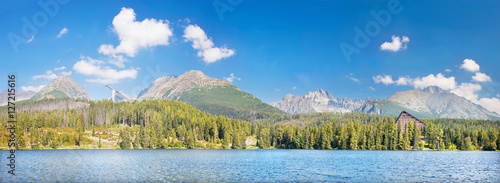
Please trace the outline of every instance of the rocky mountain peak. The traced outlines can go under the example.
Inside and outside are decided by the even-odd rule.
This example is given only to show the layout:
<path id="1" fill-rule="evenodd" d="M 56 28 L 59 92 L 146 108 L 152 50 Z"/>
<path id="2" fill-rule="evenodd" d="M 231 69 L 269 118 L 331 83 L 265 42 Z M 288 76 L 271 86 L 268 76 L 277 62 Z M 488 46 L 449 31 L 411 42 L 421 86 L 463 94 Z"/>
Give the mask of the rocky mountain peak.
<path id="1" fill-rule="evenodd" d="M 159 84 L 164 83 L 176 78 L 176 76 L 174 75 L 170 75 L 172 76 L 163 76 L 159 78 L 154 81 L 153 81 L 152 85 L 155 84 Z"/>
<path id="2" fill-rule="evenodd" d="M 430 86 L 426 88 L 422 91 L 429 93 L 442 93 L 446 92 L 446 91 L 437 86 Z"/>
<path id="3" fill-rule="evenodd" d="M 288 101 L 293 99 L 294 96 L 290 93 L 286 94 L 288 95 L 284 95 L 286 96 L 282 99 Z"/>
<path id="4" fill-rule="evenodd" d="M 318 103 L 328 103 L 329 100 L 337 100 L 327 91 L 325 91 L 321 89 L 317 89 L 313 92 L 308 92 L 304 97 Z"/>
<path id="5" fill-rule="evenodd" d="M 454 118 L 477 119 L 498 119 L 500 116 L 484 109 L 465 99 L 436 86 L 430 86 L 422 90 L 414 90 L 414 89 L 407 91 L 396 92 L 388 98 L 389 102 L 395 104 L 399 105 L 400 108 L 405 108 L 429 117 L 446 118 Z"/>
<path id="6" fill-rule="evenodd" d="M 430 86 L 422 90 L 418 90 L 414 89 L 406 91 L 395 92 L 387 99 L 380 99 L 376 100 L 366 99 L 352 99 L 346 98 L 338 99 L 334 97 L 328 92 L 320 89 L 310 92 L 303 96 L 294 96 L 288 95 L 282 100 L 270 104 L 288 113 L 292 113 L 331 112 L 360 112 L 373 114 L 394 115 L 399 115 L 402 110 L 409 111 L 422 117 L 445 118 L 485 119 L 497 120 L 500 119 L 500 115 L 496 114 L 481 107 L 461 97 L 435 86 Z"/>
<path id="7" fill-rule="evenodd" d="M 317 95 L 326 96 L 331 96 L 331 94 L 327 91 L 322 90 L 324 89 L 316 89 L 316 90 L 312 92 L 307 92 L 310 93 Z"/>
<path id="8" fill-rule="evenodd" d="M 181 81 L 182 88 L 190 89 L 195 87 L 199 87 L 206 88 L 210 89 L 214 87 L 221 86 L 232 85 L 227 81 L 209 77 L 205 75 L 202 71 L 194 70 L 190 70 L 192 71 L 188 71 L 181 75 L 175 79 Z"/>
<path id="9" fill-rule="evenodd" d="M 198 78 L 202 78 L 209 77 L 205 75 L 202 71 L 196 70 L 189 70 L 191 71 L 187 71 L 183 74 L 180 76 L 189 77 Z"/>
<path id="10" fill-rule="evenodd" d="M 314 91 L 309 91 L 306 95 L 302 96 L 294 96 L 288 93 L 282 100 L 275 102 L 271 103 L 271 105 L 280 109 L 288 113 L 296 114 L 297 113 L 327 112 L 352 112 L 356 110 L 366 104 L 369 100 L 365 99 L 365 100 L 354 99 L 354 100 L 346 98 L 342 99 L 338 99 L 334 97 L 327 91 L 321 89 L 317 89 Z"/>
<path id="11" fill-rule="evenodd" d="M 72 79 L 70 76 L 66 75 L 62 75 L 57 78 L 53 80 L 50 84 L 42 88 L 34 97 L 36 99 L 48 98 L 46 99 L 54 98 L 63 98 L 86 99 L 91 99 L 89 95 L 83 87 Z"/>
<path id="12" fill-rule="evenodd" d="M 325 91 L 321 89 L 316 89 L 314 92 L 324 93 Z"/>
<path id="13" fill-rule="evenodd" d="M 180 95 L 184 93 L 189 91 L 194 88 L 198 88 L 211 89 L 217 87 L 224 86 L 228 86 L 232 85 L 228 81 L 217 79 L 206 76 L 202 71 L 196 70 L 190 70 L 177 77 L 173 76 L 175 75 L 161 77 L 154 81 L 149 87 L 144 90 L 138 95 L 138 99 L 148 99 L 159 98 L 173 100 L 177 100 Z"/>
<path id="14" fill-rule="evenodd" d="M 75 82 L 76 83 L 72 78 L 67 75 L 62 75 L 52 81 L 52 83 L 60 83 L 64 82 L 69 83 Z"/>

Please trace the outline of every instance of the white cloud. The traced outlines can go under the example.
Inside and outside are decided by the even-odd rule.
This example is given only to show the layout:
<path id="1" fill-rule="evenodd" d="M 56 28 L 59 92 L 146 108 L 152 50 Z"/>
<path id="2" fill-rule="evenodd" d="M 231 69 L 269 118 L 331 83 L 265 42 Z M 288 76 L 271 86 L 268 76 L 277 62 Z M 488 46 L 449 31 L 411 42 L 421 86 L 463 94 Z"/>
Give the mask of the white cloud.
<path id="1" fill-rule="evenodd" d="M 369 88 L 374 91 L 375 91 L 375 90 L 371 85 Z"/>
<path id="2" fill-rule="evenodd" d="M 459 67 L 461 68 L 471 72 L 476 72 L 480 70 L 480 67 L 474 60 L 470 59 L 466 59 L 462 62 L 464 63 Z"/>
<path id="3" fill-rule="evenodd" d="M 292 89 L 293 90 L 297 89 L 297 87 L 295 86 L 293 86 Z"/>
<path id="4" fill-rule="evenodd" d="M 183 37 L 184 37 L 186 42 L 191 41 L 193 48 L 198 50 L 198 57 L 202 57 L 206 63 L 212 63 L 224 58 L 232 57 L 235 53 L 235 49 L 229 49 L 225 46 L 219 47 L 214 47 L 214 44 L 211 38 L 209 38 L 203 30 L 199 26 L 195 25 L 189 25 L 185 28 Z"/>
<path id="5" fill-rule="evenodd" d="M 398 85 L 408 85 L 412 83 L 413 79 L 408 76 L 404 77 L 398 77 L 400 78 L 396 81 L 394 82 Z"/>
<path id="6" fill-rule="evenodd" d="M 72 71 L 68 71 L 68 72 L 63 71 L 62 73 L 61 71 L 61 75 L 65 75 L 70 76 L 72 73 Z"/>
<path id="7" fill-rule="evenodd" d="M 456 80 L 455 82 L 455 77 L 452 76 L 447 78 L 443 74 L 439 73 L 435 76 L 431 74 L 425 77 L 419 78 L 419 77 L 414 79 L 413 82 L 413 86 L 418 89 L 423 89 L 429 86 L 437 86 L 445 90 L 451 90 L 456 88 L 457 84 Z"/>
<path id="8" fill-rule="evenodd" d="M 439 73 L 436 75 L 430 74 L 430 75 L 420 78 L 421 77 L 413 78 L 408 77 L 410 76 L 401 77 L 400 76 L 398 80 L 394 81 L 390 75 L 382 75 L 374 76 L 373 79 L 375 83 L 382 83 L 386 85 L 394 84 L 399 85 L 411 85 L 415 88 L 419 89 L 423 89 L 429 86 L 437 86 L 443 89 L 448 90 L 455 89 L 457 84 L 456 80 L 455 82 L 455 77 L 445 77 L 443 74 Z"/>
<path id="9" fill-rule="evenodd" d="M 44 79 L 49 79 L 47 80 L 56 79 L 58 76 L 55 74 L 50 70 L 47 70 L 45 74 L 41 75 L 36 75 L 32 77 L 33 80 Z"/>
<path id="10" fill-rule="evenodd" d="M 54 71 L 63 70 L 67 68 L 65 66 L 61 66 L 61 67 L 54 68 Z"/>
<path id="11" fill-rule="evenodd" d="M 32 42 L 34 39 L 34 35 L 26 42 L 28 43 Z"/>
<path id="12" fill-rule="evenodd" d="M 351 73 L 347 74 L 349 75 L 345 75 L 345 76 L 355 82 L 360 83 L 359 79 L 358 79 L 352 76 L 354 75 Z"/>
<path id="13" fill-rule="evenodd" d="M 88 79 L 85 81 L 105 84 L 110 83 L 116 83 L 120 80 L 128 78 L 135 79 L 137 75 L 137 70 L 132 68 L 130 69 L 122 70 L 118 71 L 110 68 L 101 66 L 103 61 L 93 59 L 89 57 L 82 57 L 81 60 L 74 64 L 73 69 L 78 73 L 86 75 L 91 75 L 97 77 L 94 79 Z"/>
<path id="14" fill-rule="evenodd" d="M 59 38 L 63 35 L 67 33 L 68 31 L 68 29 L 67 28 L 63 28 L 60 32 L 56 37 Z"/>
<path id="15" fill-rule="evenodd" d="M 396 52 L 400 50 L 401 49 L 406 49 L 407 47 L 407 43 L 410 41 L 408 37 L 406 36 L 402 36 L 402 40 L 400 37 L 394 35 L 391 37 L 392 41 L 393 42 L 385 42 L 380 46 L 381 50 L 386 50 Z"/>
<path id="16" fill-rule="evenodd" d="M 451 72 L 453 71 L 449 69 L 445 69 L 446 72 Z"/>
<path id="17" fill-rule="evenodd" d="M 275 92 L 280 92 L 280 89 L 275 89 Z"/>
<path id="18" fill-rule="evenodd" d="M 478 102 L 481 106 L 485 108 L 498 114 L 500 114 L 500 100 L 497 98 L 483 98 L 478 101 Z"/>
<path id="19" fill-rule="evenodd" d="M 185 28 L 183 37 L 187 40 L 184 41 L 192 41 L 192 46 L 194 49 L 198 49 L 200 50 L 212 48 L 214 44 L 211 39 L 212 38 L 209 39 L 206 34 L 199 26 L 195 25 L 189 25 Z"/>
<path id="20" fill-rule="evenodd" d="M 39 92 L 42 88 L 46 86 L 47 85 L 42 85 L 38 86 L 34 87 L 36 86 L 22 86 L 21 89 L 23 91 L 28 91 Z"/>
<path id="21" fill-rule="evenodd" d="M 55 79 L 59 77 L 59 75 L 55 73 L 51 70 L 47 70 L 45 73 L 45 74 L 40 75 L 36 75 L 32 77 L 33 80 L 37 80 L 42 79 L 51 80 Z M 66 67 L 64 66 L 60 66 L 62 67 L 57 67 L 52 70 L 56 71 L 63 71 L 60 74 L 63 75 L 68 75 L 68 76 L 72 74 L 72 72 L 70 71 L 66 72 L 62 70 L 66 69 Z"/>
<path id="22" fill-rule="evenodd" d="M 168 45 L 169 38 L 173 35 L 173 31 L 169 27 L 169 23 L 167 20 L 145 19 L 142 22 L 136 21 L 136 15 L 133 9 L 123 7 L 118 15 L 115 16 L 112 23 L 114 32 L 118 34 L 120 44 L 116 48 L 112 45 L 106 44 L 101 45 L 99 49 L 99 53 L 106 55 L 114 56 L 118 54 L 125 54 L 133 58 L 139 49 L 152 47 L 160 45 Z"/>
<path id="23" fill-rule="evenodd" d="M 474 77 L 473 75 L 472 78 L 474 81 L 481 82 L 487 82 L 491 81 L 491 78 L 485 74 L 480 72 L 476 72 Z"/>
<path id="24" fill-rule="evenodd" d="M 469 83 L 462 83 L 455 89 L 450 91 L 453 93 L 457 95 L 465 98 L 470 101 L 474 103 L 477 103 L 478 101 L 478 96 L 476 93 L 476 92 L 481 90 L 482 89 L 481 85 L 477 84 Z"/>
<path id="25" fill-rule="evenodd" d="M 223 77 L 224 80 L 226 80 L 231 83 L 235 80 L 241 80 L 241 78 L 239 78 L 235 77 L 233 73 L 231 73 L 229 77 Z"/>
<path id="26" fill-rule="evenodd" d="M 220 48 L 216 47 L 203 50 L 200 50 L 198 53 L 198 57 L 203 57 L 203 60 L 207 63 L 212 63 L 224 58 L 227 58 L 235 54 L 234 50 L 226 48 L 224 46 Z"/>
<path id="27" fill-rule="evenodd" d="M 379 76 L 374 76 L 373 79 L 375 83 L 382 83 L 386 85 L 389 85 L 394 83 L 393 78 L 392 80 L 392 76 L 388 75 L 377 75 Z"/>
<path id="28" fill-rule="evenodd" d="M 114 55 L 116 56 L 112 56 L 108 59 L 108 63 L 112 64 L 120 68 L 124 68 L 125 66 L 124 62 L 128 62 L 128 60 L 121 55 Z"/>

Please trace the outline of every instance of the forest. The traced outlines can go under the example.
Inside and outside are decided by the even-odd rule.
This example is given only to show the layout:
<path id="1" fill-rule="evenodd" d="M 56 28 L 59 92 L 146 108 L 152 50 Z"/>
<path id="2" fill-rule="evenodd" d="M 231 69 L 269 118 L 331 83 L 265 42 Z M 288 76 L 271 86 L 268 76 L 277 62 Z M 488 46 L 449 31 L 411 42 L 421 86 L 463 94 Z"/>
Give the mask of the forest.
<path id="1" fill-rule="evenodd" d="M 58 99 L 17 105 L 16 149 L 96 149 L 100 148 L 143 149 L 195 148 L 218 149 L 272 148 L 295 149 L 328 149 L 351 150 L 500 150 L 500 121 L 461 119 L 421 119 L 427 124 L 422 132 L 411 123 L 403 134 L 395 122 L 396 117 L 357 113 L 273 114 L 266 114 L 259 119 L 250 122 L 209 114 L 182 102 L 163 100 L 146 100 L 130 102 L 92 101 L 83 101 L 68 99 Z M 7 149 L 7 143 L 10 135 L 7 129 L 7 110 L 3 107 L 0 114 L 0 149 Z"/>

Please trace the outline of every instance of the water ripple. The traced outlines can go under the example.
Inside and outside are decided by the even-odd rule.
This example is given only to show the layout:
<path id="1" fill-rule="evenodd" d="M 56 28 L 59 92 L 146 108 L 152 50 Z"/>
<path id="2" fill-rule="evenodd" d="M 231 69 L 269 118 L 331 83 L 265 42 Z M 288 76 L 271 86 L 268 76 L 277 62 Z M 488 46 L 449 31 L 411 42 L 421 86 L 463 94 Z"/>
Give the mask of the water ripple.
<path id="1" fill-rule="evenodd" d="M 0 182 L 500 182 L 500 152 L 414 151 L 347 151 L 291 150 L 39 150 L 35 151 L 16 151 L 16 176 L 7 175 L 8 166 L 1 166 Z M 8 151 L 0 151 L 0 157 L 8 157 Z M 3 164 L 7 164 L 5 158 L 1 158 Z"/>

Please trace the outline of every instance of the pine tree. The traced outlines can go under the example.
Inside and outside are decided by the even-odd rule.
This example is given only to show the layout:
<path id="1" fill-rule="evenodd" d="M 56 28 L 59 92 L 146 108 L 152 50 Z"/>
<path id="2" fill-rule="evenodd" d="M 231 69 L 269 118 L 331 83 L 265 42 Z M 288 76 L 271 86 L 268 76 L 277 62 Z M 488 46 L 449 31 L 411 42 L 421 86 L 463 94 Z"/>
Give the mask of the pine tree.
<path id="1" fill-rule="evenodd" d="M 400 150 L 404 150 L 406 149 L 405 144 L 405 138 L 404 140 L 403 132 L 400 130 L 398 130 L 399 138 L 399 148 Z"/>
<path id="2" fill-rule="evenodd" d="M 406 131 L 404 133 L 404 150 L 409 150 L 410 146 L 410 142 L 409 133 L 410 132 Z"/>
<path id="3" fill-rule="evenodd" d="M 303 144 L 303 137 L 301 132 L 299 131 L 301 130 L 297 130 L 297 133 L 295 137 L 295 141 L 293 142 L 295 142 L 292 148 L 297 149 L 301 149 Z"/>
<path id="4" fill-rule="evenodd" d="M 215 120 L 212 124 L 211 133 L 210 135 L 214 138 L 211 139 L 212 142 L 216 143 L 219 135 L 218 131 L 219 131 L 216 122 L 215 124 Z"/>
<path id="5" fill-rule="evenodd" d="M 231 148 L 229 146 L 229 144 L 231 140 L 231 138 L 229 132 L 226 130 L 224 133 L 224 134 L 222 142 L 222 147 L 225 149 Z"/>
<path id="6" fill-rule="evenodd" d="M 240 134 L 239 130 L 233 130 L 232 146 L 231 148 L 234 149 L 239 149 L 243 148 L 241 146 L 240 136 L 239 132 Z"/>
<path id="7" fill-rule="evenodd" d="M 130 149 L 131 147 L 130 135 L 128 131 L 125 129 L 124 129 L 120 131 L 120 136 L 122 141 L 119 144 L 120 148 L 123 149 Z"/>
<path id="8" fill-rule="evenodd" d="M 389 135 L 391 139 L 390 146 L 390 150 L 397 150 L 398 148 L 398 131 L 396 123 L 392 120 L 390 128 L 390 133 Z"/>
<path id="9" fill-rule="evenodd" d="M 413 128 L 415 129 L 414 132 L 414 149 L 421 150 L 422 150 L 421 147 L 421 132 L 419 128 L 417 127 Z"/>
<path id="10" fill-rule="evenodd" d="M 188 131 L 188 136 L 185 142 L 186 145 L 188 149 L 192 149 L 196 148 L 196 133 L 194 129 Z"/>
<path id="11" fill-rule="evenodd" d="M 140 149 L 141 147 L 141 137 L 140 132 L 136 134 L 135 137 L 134 141 L 133 142 L 133 148 L 136 149 Z"/>
<path id="12" fill-rule="evenodd" d="M 348 126 L 349 140 L 349 149 L 353 150 L 357 150 L 358 148 L 358 139 L 356 130 L 353 125 L 352 122 L 349 122 Z"/>

